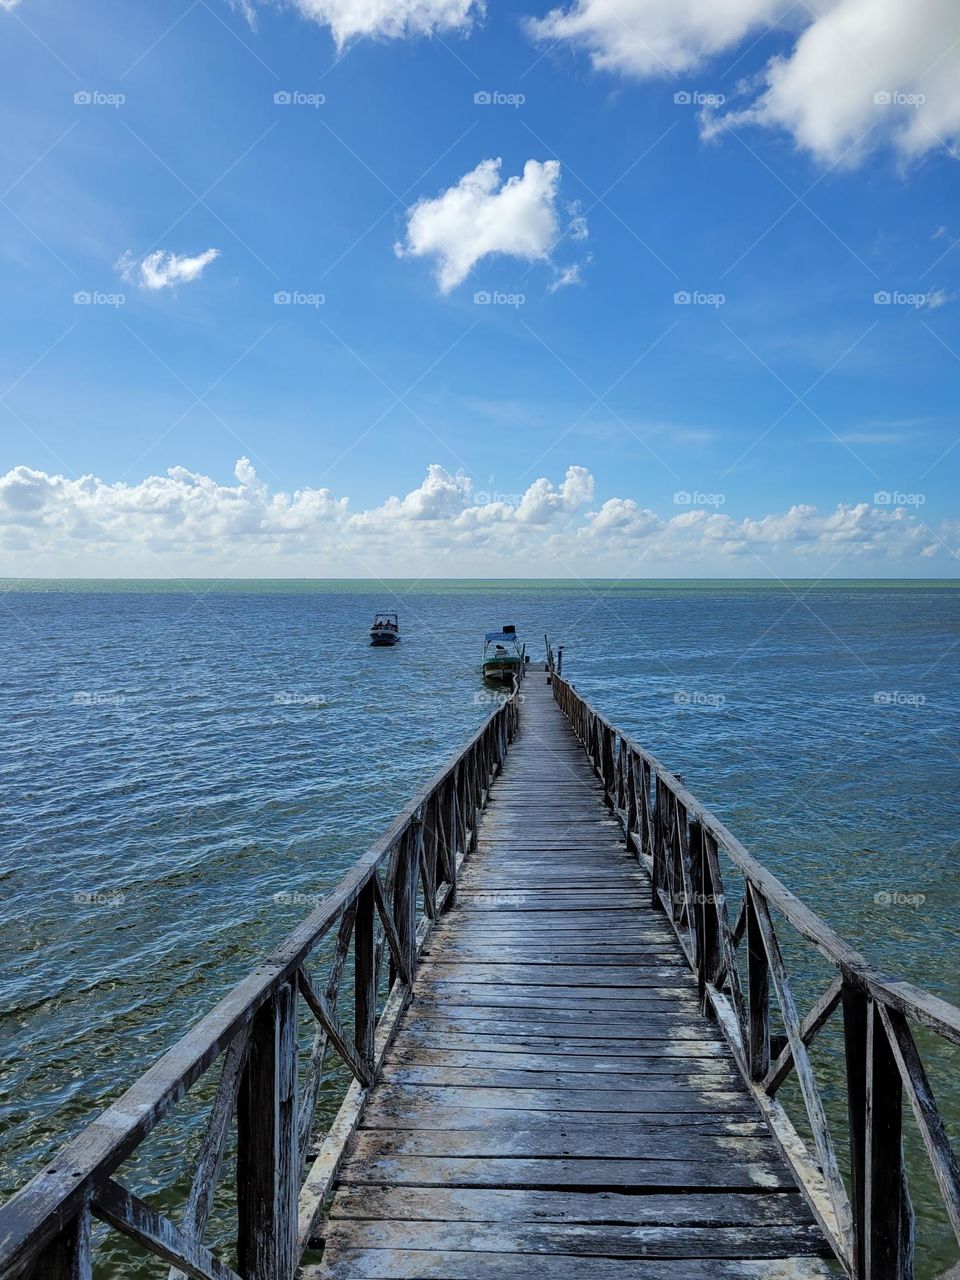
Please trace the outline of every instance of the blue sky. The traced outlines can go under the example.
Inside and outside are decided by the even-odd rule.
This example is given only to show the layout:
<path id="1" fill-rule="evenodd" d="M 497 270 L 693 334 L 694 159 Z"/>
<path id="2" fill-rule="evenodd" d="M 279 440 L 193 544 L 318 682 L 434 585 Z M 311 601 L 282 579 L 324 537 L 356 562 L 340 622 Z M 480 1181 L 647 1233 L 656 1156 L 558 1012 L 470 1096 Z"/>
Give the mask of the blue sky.
<path id="1" fill-rule="evenodd" d="M 552 15 L 536 0 L 477 8 L 466 0 L 372 0 L 366 31 L 352 30 L 345 0 L 231 5 L 224 0 L 90 1 L 0 0 L 3 303 L 0 327 L 0 569 L 3 573 L 415 573 L 956 575 L 958 547 L 960 214 L 957 162 L 960 12 L 937 0 L 917 4 L 910 43 L 897 27 L 899 0 L 827 0 L 809 8 L 745 0 L 726 28 L 710 4 L 693 20 L 662 0 L 584 0 Z M 497 158 L 483 195 L 463 179 Z"/>

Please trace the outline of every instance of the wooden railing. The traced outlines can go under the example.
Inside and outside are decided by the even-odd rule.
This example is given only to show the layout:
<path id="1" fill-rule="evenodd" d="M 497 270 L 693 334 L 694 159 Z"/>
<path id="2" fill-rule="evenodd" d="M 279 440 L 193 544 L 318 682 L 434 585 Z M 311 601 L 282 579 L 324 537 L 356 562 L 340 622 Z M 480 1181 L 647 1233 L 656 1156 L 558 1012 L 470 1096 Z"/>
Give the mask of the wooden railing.
<path id="1" fill-rule="evenodd" d="M 842 1266 L 856 1280 L 902 1280 L 913 1275 L 914 1224 L 903 1150 L 904 1095 L 912 1111 L 954 1235 L 960 1243 L 960 1170 L 910 1026 L 923 1026 L 952 1045 L 960 1045 L 960 1009 L 916 987 L 881 973 L 759 864 L 729 830 L 648 752 L 606 720 L 554 671 L 553 695 L 576 732 L 604 786 L 607 801 L 622 824 L 628 846 L 650 873 L 654 906 L 665 913 L 697 979 L 702 1010 L 717 1019 L 747 1083 Z M 844 1131 L 848 1177 L 843 1176 L 837 1146 L 808 1050 L 837 1009 L 841 1009 L 847 1110 Z M 834 976 L 806 1014 L 800 1015 L 773 912 L 828 961 Z M 788 1078 L 797 1082 L 810 1136 L 804 1140 L 777 1096 Z M 737 873 L 740 906 L 732 920 L 721 872 L 721 857 Z M 778 1007 L 785 1037 L 771 1032 L 771 1011 Z"/>
<path id="2" fill-rule="evenodd" d="M 429 784 L 301 925 L 111 1106 L 73 1140 L 0 1211 L 0 1275 L 6 1280 L 90 1280 L 96 1251 L 93 1219 L 101 1220 L 170 1265 L 169 1280 L 291 1280 L 310 1241 L 316 1219 L 362 1105 L 408 1001 L 418 957 L 434 921 L 455 899 L 459 865 L 476 844 L 478 817 L 518 727 L 519 695 L 515 686 L 456 758 Z M 209 1069 L 220 1062 L 220 1073 L 190 1191 L 177 1221 L 163 1215 L 114 1179 L 115 1172 Z M 222 1258 L 225 1251 L 203 1243 L 234 1119 L 236 1123 L 236 1269 Z M 331 1048 L 354 1077 L 333 1122 L 323 1138 L 313 1136 Z M 300 1058 L 298 1007 L 300 1000 L 316 1022 L 307 1060 Z M 335 935 L 325 981 L 311 973 L 321 941 Z M 336 1009 L 345 973 L 353 984 L 351 1027 Z"/>

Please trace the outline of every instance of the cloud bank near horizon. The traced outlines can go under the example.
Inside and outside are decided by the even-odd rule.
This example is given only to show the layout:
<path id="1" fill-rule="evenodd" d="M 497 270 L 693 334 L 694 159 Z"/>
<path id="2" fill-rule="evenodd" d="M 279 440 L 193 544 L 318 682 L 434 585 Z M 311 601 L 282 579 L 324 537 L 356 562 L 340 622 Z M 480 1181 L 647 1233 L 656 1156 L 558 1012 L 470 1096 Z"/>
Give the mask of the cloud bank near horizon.
<path id="1" fill-rule="evenodd" d="M 367 510 L 351 511 L 349 499 L 324 488 L 306 487 L 289 492 L 271 490 L 246 457 L 237 461 L 232 485 L 179 466 L 135 483 L 108 482 L 91 475 L 74 479 L 19 465 L 0 477 L 0 572 L 5 576 L 178 576 L 545 576 L 554 577 L 727 575 L 857 576 L 867 570 L 880 572 L 951 573 L 956 569 L 960 523 L 928 527 L 915 507 L 882 499 L 840 505 L 825 513 L 802 503 L 782 512 L 737 518 L 720 511 L 714 495 L 679 492 L 673 514 L 660 514 L 629 496 L 596 501 L 594 478 L 586 468 L 571 464 L 560 482 L 539 478 L 517 494 L 477 492 L 470 477 L 431 463 L 419 486 Z"/>

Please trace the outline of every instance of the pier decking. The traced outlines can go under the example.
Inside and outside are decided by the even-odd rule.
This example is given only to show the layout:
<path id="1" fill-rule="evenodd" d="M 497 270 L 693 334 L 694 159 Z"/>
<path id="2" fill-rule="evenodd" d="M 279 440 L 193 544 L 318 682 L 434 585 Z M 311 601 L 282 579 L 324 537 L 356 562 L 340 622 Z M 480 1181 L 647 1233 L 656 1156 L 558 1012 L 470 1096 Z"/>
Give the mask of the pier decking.
<path id="1" fill-rule="evenodd" d="M 810 1280 L 840 1271 L 853 1280 L 913 1280 L 916 1248 L 905 1125 L 915 1125 L 911 1160 L 924 1159 L 943 1203 L 939 1220 L 924 1201 L 926 1240 L 960 1240 L 960 1168 L 920 1052 L 960 1047 L 960 1009 L 874 967 L 768 871 L 671 771 L 594 709 L 554 668 L 548 645 L 549 676 L 533 668 L 300 925 L 0 1209 L 0 1280 L 92 1280 L 107 1241 L 114 1252 L 102 1275 L 160 1280 L 673 1280 Z M 187 1169 L 151 1169 L 150 1135 L 176 1123 Z M 830 1045 L 832 1095 L 825 1104 L 810 1047 L 832 1018 L 843 1026 Z"/>
<path id="2" fill-rule="evenodd" d="M 435 931 L 422 957 L 412 999 L 346 1154 L 322 1234 L 324 1263 L 305 1272 L 308 1277 L 523 1277 L 700 1280 L 709 1277 L 811 1277 L 831 1274 L 818 1259 L 831 1252 L 740 1076 L 719 1030 L 700 1013 L 697 984 L 662 913 L 652 910 L 650 878 L 629 853 L 589 763 L 540 673 L 523 683 L 522 729 L 480 821 L 478 847 L 463 867 L 456 904 Z"/>

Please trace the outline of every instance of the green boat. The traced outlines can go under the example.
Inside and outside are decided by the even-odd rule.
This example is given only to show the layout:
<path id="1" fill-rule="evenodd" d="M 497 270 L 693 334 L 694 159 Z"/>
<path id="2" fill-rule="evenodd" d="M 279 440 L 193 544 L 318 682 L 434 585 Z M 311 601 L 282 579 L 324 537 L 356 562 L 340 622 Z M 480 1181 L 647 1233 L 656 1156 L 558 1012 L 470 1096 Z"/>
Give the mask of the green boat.
<path id="1" fill-rule="evenodd" d="M 515 626 L 503 626 L 501 631 L 486 633 L 483 654 L 482 668 L 485 681 L 492 683 L 510 685 L 515 678 L 519 678 L 525 659 L 525 649 L 517 639 Z"/>

